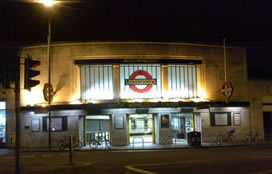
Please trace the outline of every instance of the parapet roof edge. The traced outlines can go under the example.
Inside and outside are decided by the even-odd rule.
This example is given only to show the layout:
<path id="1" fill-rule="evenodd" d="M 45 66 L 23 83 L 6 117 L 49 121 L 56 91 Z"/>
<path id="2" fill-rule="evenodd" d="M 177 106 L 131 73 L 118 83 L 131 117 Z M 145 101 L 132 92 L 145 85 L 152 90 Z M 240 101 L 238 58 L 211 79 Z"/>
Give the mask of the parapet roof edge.
<path id="1" fill-rule="evenodd" d="M 73 46 L 80 45 L 99 44 L 141 44 L 166 45 L 182 45 L 193 46 L 212 47 L 223 47 L 223 45 L 213 44 L 198 43 L 176 42 L 158 42 L 132 41 L 95 41 L 93 42 L 53 42 L 52 41 L 51 46 Z M 47 47 L 47 43 L 36 43 L 38 44 L 34 44 L 26 46 L 22 46 L 21 49 L 38 48 L 40 48 Z M 226 46 L 226 48 L 230 48 L 243 49 L 243 47 L 233 46 Z"/>

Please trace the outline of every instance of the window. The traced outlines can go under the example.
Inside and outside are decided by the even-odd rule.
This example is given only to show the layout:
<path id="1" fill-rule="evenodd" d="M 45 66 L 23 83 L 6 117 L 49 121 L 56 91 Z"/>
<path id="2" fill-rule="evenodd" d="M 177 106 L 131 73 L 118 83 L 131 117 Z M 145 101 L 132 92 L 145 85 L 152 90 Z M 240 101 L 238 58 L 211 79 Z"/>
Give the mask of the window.
<path id="1" fill-rule="evenodd" d="M 104 99 L 113 99 L 113 80 L 112 65 L 82 65 L 80 66 L 81 74 L 81 96 L 82 100 Z"/>
<path id="2" fill-rule="evenodd" d="M 220 112 L 216 113 L 211 113 L 210 116 L 211 126 L 227 126 L 231 125 L 231 113 L 229 112 Z"/>
<path id="3" fill-rule="evenodd" d="M 52 117 L 51 120 L 52 120 L 51 125 L 52 131 L 67 131 L 67 117 Z M 48 131 L 49 129 L 49 118 L 47 117 L 43 117 L 43 131 Z"/>
<path id="4" fill-rule="evenodd" d="M 168 89 L 170 98 L 196 98 L 197 96 L 197 76 L 196 65 L 173 65 L 169 64 L 168 67 Z"/>

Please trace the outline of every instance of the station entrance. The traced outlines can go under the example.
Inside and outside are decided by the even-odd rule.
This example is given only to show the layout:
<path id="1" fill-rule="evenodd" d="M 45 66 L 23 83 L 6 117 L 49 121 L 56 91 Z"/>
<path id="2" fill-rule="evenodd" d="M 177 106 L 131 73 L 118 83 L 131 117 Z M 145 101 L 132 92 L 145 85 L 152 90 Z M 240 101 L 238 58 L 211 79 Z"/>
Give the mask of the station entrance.
<path id="1" fill-rule="evenodd" d="M 91 140 L 98 139 L 105 140 L 105 139 L 109 140 L 110 138 L 110 116 L 106 115 L 88 115 L 90 116 L 86 116 L 86 132 L 85 132 L 87 136 L 86 135 L 86 140 L 88 144 Z"/>
<path id="2" fill-rule="evenodd" d="M 129 115 L 129 124 L 128 122 L 129 130 L 129 136 L 130 144 L 137 143 L 150 143 L 150 144 L 154 143 L 154 138 L 155 134 L 154 129 L 154 119 L 152 114 L 133 114 Z"/>
<path id="3" fill-rule="evenodd" d="M 1 102 L 0 100 L 0 148 L 5 146 L 6 142 L 6 107 L 5 102 Z"/>

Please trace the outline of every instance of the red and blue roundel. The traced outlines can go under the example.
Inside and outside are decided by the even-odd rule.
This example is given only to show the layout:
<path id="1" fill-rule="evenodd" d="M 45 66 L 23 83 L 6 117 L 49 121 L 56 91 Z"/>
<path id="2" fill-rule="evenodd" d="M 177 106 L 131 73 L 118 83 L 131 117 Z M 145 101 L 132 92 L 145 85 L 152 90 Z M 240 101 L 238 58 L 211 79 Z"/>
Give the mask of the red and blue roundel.
<path id="1" fill-rule="evenodd" d="M 127 84 L 125 85 L 130 85 L 130 88 L 135 92 L 140 93 L 144 93 L 150 91 L 152 87 L 152 85 L 156 85 L 156 80 L 151 78 L 153 77 L 147 72 L 143 70 L 136 70 L 130 77 L 130 79 L 126 79 L 125 83 Z M 142 88 L 138 88 L 139 85 L 144 85 L 147 87 Z M 144 76 L 144 79 L 137 79 L 138 76 Z"/>

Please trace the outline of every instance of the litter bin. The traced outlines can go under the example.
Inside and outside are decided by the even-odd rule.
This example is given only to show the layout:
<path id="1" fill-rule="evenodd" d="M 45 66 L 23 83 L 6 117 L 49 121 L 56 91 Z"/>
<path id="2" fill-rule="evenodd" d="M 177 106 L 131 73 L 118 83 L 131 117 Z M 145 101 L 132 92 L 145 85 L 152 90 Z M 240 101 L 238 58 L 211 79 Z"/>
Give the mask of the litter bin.
<path id="1" fill-rule="evenodd" d="M 188 145 L 193 146 L 200 146 L 201 144 L 201 134 L 200 132 L 192 131 L 194 132 L 189 132 L 187 135 L 187 137 Z"/>

